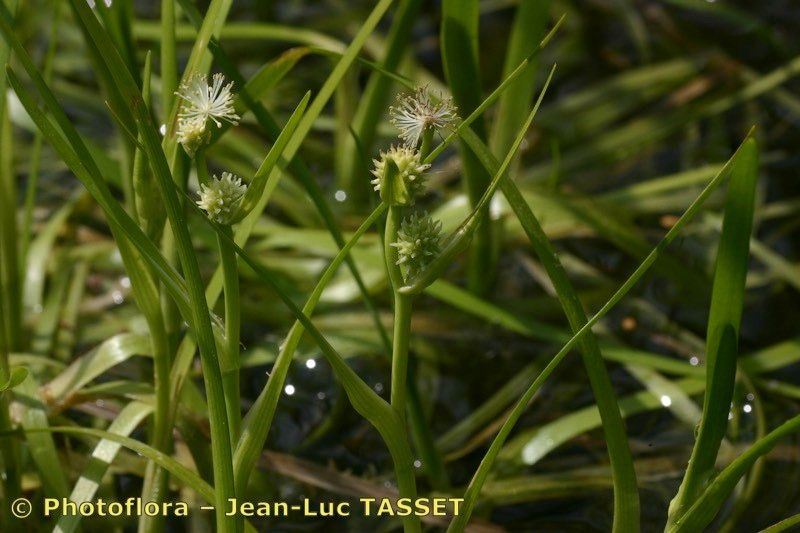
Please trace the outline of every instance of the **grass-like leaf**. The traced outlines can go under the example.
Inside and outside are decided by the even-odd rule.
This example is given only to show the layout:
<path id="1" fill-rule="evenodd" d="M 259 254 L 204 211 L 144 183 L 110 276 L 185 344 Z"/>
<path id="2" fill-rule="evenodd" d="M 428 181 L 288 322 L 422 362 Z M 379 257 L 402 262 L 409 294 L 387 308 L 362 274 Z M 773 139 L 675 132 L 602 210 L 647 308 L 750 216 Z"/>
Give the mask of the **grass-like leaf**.
<path id="1" fill-rule="evenodd" d="M 755 186 L 758 175 L 758 154 L 755 140 L 749 139 L 744 144 L 734 162 L 726 200 L 724 220 L 717 256 L 707 332 L 706 381 L 702 420 L 686 473 L 678 493 L 670 506 L 669 527 L 678 525 L 686 509 L 694 503 L 715 472 L 714 467 L 720 444 L 726 432 L 735 379 L 738 348 L 738 335 L 742 313 L 755 201 Z"/>
<path id="2" fill-rule="evenodd" d="M 758 459 L 770 451 L 779 441 L 787 436 L 800 431 L 800 415 L 792 418 L 756 442 L 724 469 L 697 495 L 696 499 L 689 503 L 683 514 L 667 527 L 666 531 L 670 533 L 688 533 L 696 531 L 702 531 L 713 519 L 736 486 L 739 481 Z M 791 521 L 785 527 L 791 527 Z M 783 530 L 779 527 L 777 531 Z"/>
<path id="3" fill-rule="evenodd" d="M 88 501 L 92 501 L 106 472 L 113 462 L 121 446 L 119 442 L 107 439 L 101 439 L 94 448 L 88 463 L 83 470 L 69 495 L 69 499 L 77 504 Z M 106 431 L 110 433 L 128 437 L 152 412 L 154 406 L 139 402 L 131 402 L 121 409 Z M 71 533 L 77 530 L 82 517 L 79 513 L 75 515 L 64 515 L 59 518 L 54 530 L 61 533 Z M 33 432 L 29 432 L 26 436 L 29 440 L 37 435 Z"/>
<path id="4" fill-rule="evenodd" d="M 482 99 L 480 84 L 480 66 L 478 62 L 478 33 L 479 11 L 478 0 L 443 0 L 442 5 L 441 49 L 444 70 L 456 103 L 461 113 L 471 113 L 481 105 Z M 470 290 L 479 293 L 486 291 L 493 281 L 496 258 L 492 243 L 492 222 L 490 218 L 485 216 L 477 229 L 471 249 L 468 282 Z M 476 157 L 471 148 L 461 143 L 460 150 L 466 191 L 472 206 L 476 206 L 489 184 L 491 173 L 484 168 Z M 473 126 L 476 133 L 482 140 L 486 140 L 487 130 L 482 117 L 477 117 L 474 122 Z"/>
<path id="5" fill-rule="evenodd" d="M 550 374 L 569 352 L 578 344 L 578 340 L 588 333 L 593 325 L 622 299 L 659 257 L 681 230 L 696 214 L 713 191 L 727 175 L 739 151 L 734 155 L 707 186 L 672 227 L 661 241 L 605 305 L 578 329 L 572 337 L 553 358 L 515 405 L 483 459 L 474 476 L 465 495 L 465 511 L 451 523 L 450 530 L 455 531 L 462 530 L 476 501 L 481 487 L 487 478 L 496 457 L 516 422 L 526 409 L 530 401 Z M 639 527 L 637 513 L 632 511 L 639 506 L 629 500 L 636 491 L 635 476 L 632 484 L 628 476 L 624 475 L 626 487 L 622 491 L 628 493 L 617 500 L 618 504 L 629 506 L 624 518 L 615 512 L 615 523 L 622 523 L 635 530 Z M 513 183 L 506 180 L 503 190 L 521 221 L 535 219 Z M 459 132 L 482 157 L 485 165 L 495 169 L 497 164 L 484 144 L 467 128 Z M 536 238 L 535 226 L 530 226 L 532 236 Z M 540 242 L 538 238 L 531 242 Z"/>

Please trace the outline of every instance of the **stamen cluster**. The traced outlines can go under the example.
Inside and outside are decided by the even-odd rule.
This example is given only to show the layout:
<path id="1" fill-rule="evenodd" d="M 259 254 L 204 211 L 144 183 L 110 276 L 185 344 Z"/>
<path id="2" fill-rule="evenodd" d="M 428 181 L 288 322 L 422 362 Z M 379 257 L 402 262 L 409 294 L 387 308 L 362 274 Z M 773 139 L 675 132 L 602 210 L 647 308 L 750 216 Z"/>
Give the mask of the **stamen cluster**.
<path id="1" fill-rule="evenodd" d="M 389 111 L 391 123 L 400 130 L 399 136 L 408 147 L 417 147 L 427 129 L 439 130 L 450 126 L 457 118 L 457 110 L 451 98 L 438 95 L 436 100 L 426 86 L 422 86 L 412 93 L 399 96 L 396 106 L 390 107 Z"/>

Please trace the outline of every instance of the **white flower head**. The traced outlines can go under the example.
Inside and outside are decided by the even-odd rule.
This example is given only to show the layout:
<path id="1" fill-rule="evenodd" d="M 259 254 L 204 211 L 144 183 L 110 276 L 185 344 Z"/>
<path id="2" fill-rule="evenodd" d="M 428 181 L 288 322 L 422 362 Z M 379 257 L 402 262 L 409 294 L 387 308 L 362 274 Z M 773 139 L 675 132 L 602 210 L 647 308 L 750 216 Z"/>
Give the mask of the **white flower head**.
<path id="1" fill-rule="evenodd" d="M 407 271 L 407 278 L 412 278 L 427 266 L 440 250 L 441 221 L 434 221 L 427 212 L 420 215 L 415 213 L 404 219 L 397 233 L 397 241 L 391 244 L 397 251 L 398 257 L 396 264 L 405 266 Z"/>
<path id="2" fill-rule="evenodd" d="M 92 8 L 94 9 L 96 6 L 96 1 L 94 0 L 87 0 L 88 5 Z M 103 4 L 104 3 L 106 7 L 111 7 L 112 3 L 112 0 L 104 0 Z"/>
<path id="3" fill-rule="evenodd" d="M 457 118 L 457 110 L 451 98 L 444 97 L 440 94 L 432 95 L 426 86 L 417 88 L 414 93 L 399 95 L 396 106 L 391 106 L 389 110 L 391 123 L 400 130 L 399 136 L 407 146 L 416 147 L 426 130 L 430 128 L 438 130 L 450 126 Z"/>
<path id="4" fill-rule="evenodd" d="M 200 199 L 195 203 L 204 210 L 212 221 L 225 225 L 231 224 L 235 218 L 247 189 L 246 185 L 242 184 L 241 179 L 228 172 L 223 172 L 221 178 L 214 176 L 209 184 L 201 184 Z"/>
<path id="5" fill-rule="evenodd" d="M 225 78 L 221 73 L 213 74 L 211 85 L 206 75 L 194 75 L 182 85 L 180 90 L 176 93 L 183 101 L 178 116 L 176 136 L 189 156 L 193 157 L 198 149 L 209 143 L 211 139 L 211 132 L 209 128 L 209 121 L 213 122 L 217 127 L 221 127 L 223 120 L 235 125 L 240 118 L 235 112 L 233 105 L 232 83 L 224 84 Z"/>
<path id="6" fill-rule="evenodd" d="M 386 166 L 389 161 L 393 162 L 397 168 L 397 183 L 402 190 L 401 194 L 395 185 L 393 192 L 395 197 L 390 200 L 404 204 L 413 202 L 416 197 L 424 190 L 425 178 L 424 172 L 430 168 L 431 164 L 423 164 L 418 150 L 407 146 L 392 146 L 389 150 L 381 152 L 379 159 L 373 159 L 374 169 L 371 173 L 376 177 L 371 181 L 375 190 L 380 192 L 385 197 L 382 187 L 387 187 L 384 183 Z"/>
<path id="7" fill-rule="evenodd" d="M 191 77 L 185 82 L 175 94 L 184 100 L 178 115 L 180 119 L 186 120 L 213 121 L 217 127 L 221 127 L 223 121 L 236 125 L 240 118 L 236 113 L 233 104 L 232 82 L 225 85 L 225 79 L 222 74 L 217 73 L 212 76 L 210 85 L 207 76 L 198 74 Z"/>

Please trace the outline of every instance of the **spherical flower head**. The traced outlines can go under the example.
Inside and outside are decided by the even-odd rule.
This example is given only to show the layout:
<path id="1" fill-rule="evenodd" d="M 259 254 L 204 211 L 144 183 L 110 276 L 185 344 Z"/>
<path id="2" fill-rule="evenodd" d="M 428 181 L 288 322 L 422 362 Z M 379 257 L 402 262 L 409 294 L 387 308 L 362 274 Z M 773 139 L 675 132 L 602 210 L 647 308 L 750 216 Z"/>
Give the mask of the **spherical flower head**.
<path id="1" fill-rule="evenodd" d="M 431 129 L 439 130 L 450 126 L 457 118 L 457 110 L 451 98 L 437 94 L 435 99 L 426 86 L 422 86 L 412 93 L 398 96 L 397 104 L 389 108 L 390 122 L 400 130 L 399 136 L 407 146 L 416 147 L 426 130 Z"/>
<path id="2" fill-rule="evenodd" d="M 236 217 L 247 188 L 237 176 L 224 171 L 221 178 L 214 176 L 210 183 L 201 185 L 200 198 L 197 202 L 198 206 L 205 211 L 210 219 L 219 224 L 228 225 L 232 223 Z"/>
<path id="3" fill-rule="evenodd" d="M 423 192 L 425 184 L 425 173 L 431 165 L 422 163 L 420 154 L 416 149 L 405 146 L 393 146 L 387 151 L 381 151 L 379 160 L 374 158 L 373 162 L 375 167 L 372 173 L 375 177 L 371 182 L 375 190 L 380 192 L 382 199 L 388 203 L 404 205 L 414 203 L 414 199 Z M 387 175 L 387 166 L 390 161 L 396 166 L 396 173 Z M 385 183 L 390 179 L 393 183 Z"/>
<path id="4" fill-rule="evenodd" d="M 396 262 L 398 265 L 405 266 L 407 279 L 418 275 L 440 251 L 441 221 L 434 221 L 426 212 L 419 216 L 415 213 L 403 220 L 397 235 L 397 241 L 391 244 L 397 251 L 398 258 Z"/>

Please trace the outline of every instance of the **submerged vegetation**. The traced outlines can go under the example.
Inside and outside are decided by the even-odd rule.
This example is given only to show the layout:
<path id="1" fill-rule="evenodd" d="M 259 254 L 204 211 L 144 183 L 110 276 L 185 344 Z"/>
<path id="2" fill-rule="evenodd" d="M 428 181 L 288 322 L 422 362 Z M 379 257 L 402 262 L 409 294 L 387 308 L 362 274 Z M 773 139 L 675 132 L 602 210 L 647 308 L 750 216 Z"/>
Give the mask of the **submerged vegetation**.
<path id="1" fill-rule="evenodd" d="M 800 65 L 791 41 L 800 21 L 784 2 L 498 0 L 378 1 L 226 0 L 6 0 L 0 3 L 0 94 L 0 530 L 252 531 L 278 529 L 504 531 L 789 531 L 800 522 L 797 294 L 797 150 L 800 98 L 795 96 Z"/>

